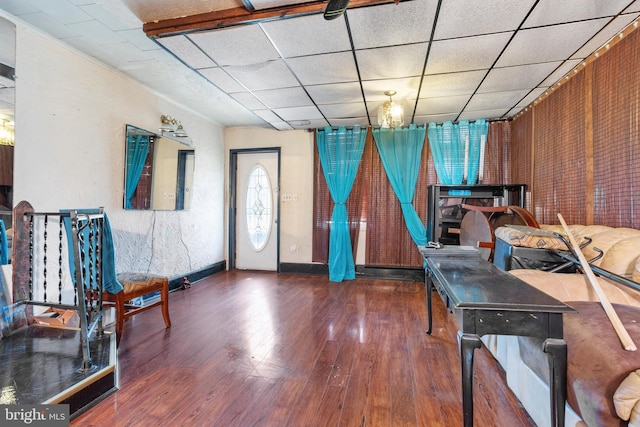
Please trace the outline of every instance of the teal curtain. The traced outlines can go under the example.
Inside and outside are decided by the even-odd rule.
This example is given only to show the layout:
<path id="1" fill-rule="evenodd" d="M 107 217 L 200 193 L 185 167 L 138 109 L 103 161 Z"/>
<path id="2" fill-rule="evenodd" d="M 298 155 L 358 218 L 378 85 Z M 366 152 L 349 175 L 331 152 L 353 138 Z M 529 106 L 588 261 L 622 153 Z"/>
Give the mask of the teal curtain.
<path id="1" fill-rule="evenodd" d="M 131 202 L 130 200 L 135 191 L 142 173 L 149 151 L 150 146 L 149 137 L 144 135 L 129 135 L 127 143 L 126 164 L 126 171 L 125 208 L 131 208 Z"/>
<path id="2" fill-rule="evenodd" d="M 413 205 L 413 200 L 419 172 L 426 131 L 424 126 L 419 127 L 412 123 L 409 127 L 392 129 L 378 128 L 373 130 L 373 134 L 382 163 L 392 187 L 401 204 L 404 219 L 409 232 L 416 245 L 426 245 L 427 243 L 425 227 L 418 215 Z"/>
<path id="3" fill-rule="evenodd" d="M 101 245 L 101 271 L 104 291 L 114 294 L 118 293 L 124 289 L 117 278 L 115 263 L 115 249 L 110 224 L 106 213 L 104 212 Z M 73 248 L 73 241 L 71 217 L 68 215 L 63 217 L 63 221 L 67 239 L 70 276 L 75 285 L 76 281 L 75 272 L 75 258 Z M 77 213 L 96 214 L 103 212 L 99 209 L 76 209 Z M 84 228 L 80 233 L 79 237 L 86 242 L 90 241 L 88 228 Z M 86 272 L 88 270 L 89 257 L 88 255 L 81 260 Z M 92 282 L 96 283 L 97 279 L 96 275 L 97 271 L 93 270 Z M 70 209 L 61 209 L 60 213 L 69 213 Z M 92 248 L 84 247 L 85 252 L 90 249 L 96 251 L 95 247 Z"/>
<path id="4" fill-rule="evenodd" d="M 355 266 L 350 238 L 346 204 L 353 185 L 363 152 L 367 130 L 356 126 L 351 129 L 340 127 L 336 129 L 329 127 L 315 131 L 319 155 L 324 174 L 334 205 L 330 226 L 329 247 L 329 281 L 340 282 L 344 280 L 353 280 L 355 276 Z"/>
<path id="5" fill-rule="evenodd" d="M 488 124 L 483 118 L 471 123 L 467 121 L 462 121 L 457 124 L 446 122 L 439 126 L 431 122 L 428 127 L 428 136 L 435 167 L 440 184 L 450 185 L 467 184 L 472 185 L 477 183 L 480 162 L 481 142 L 486 140 L 488 132 Z"/>
<path id="6" fill-rule="evenodd" d="M 8 245 L 5 225 L 3 220 L 0 219 L 0 265 L 4 265 L 8 264 Z"/>

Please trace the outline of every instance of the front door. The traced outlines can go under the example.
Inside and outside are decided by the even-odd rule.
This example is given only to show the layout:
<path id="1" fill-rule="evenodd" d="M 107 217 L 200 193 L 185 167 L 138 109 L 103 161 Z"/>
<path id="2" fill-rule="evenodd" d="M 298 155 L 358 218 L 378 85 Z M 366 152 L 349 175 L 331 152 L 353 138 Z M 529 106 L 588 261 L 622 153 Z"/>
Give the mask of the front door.
<path id="1" fill-rule="evenodd" d="M 278 271 L 278 182 L 279 156 L 278 152 L 270 151 L 266 152 L 260 151 L 242 152 L 237 153 L 235 212 L 235 269 Z"/>

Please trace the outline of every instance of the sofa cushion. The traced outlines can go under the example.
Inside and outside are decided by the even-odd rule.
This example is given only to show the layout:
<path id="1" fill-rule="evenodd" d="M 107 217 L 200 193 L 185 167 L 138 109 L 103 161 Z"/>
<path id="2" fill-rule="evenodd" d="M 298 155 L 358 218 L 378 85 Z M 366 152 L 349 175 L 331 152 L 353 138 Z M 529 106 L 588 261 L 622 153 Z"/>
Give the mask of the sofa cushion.
<path id="1" fill-rule="evenodd" d="M 571 407 L 577 410 L 587 425 L 617 425 L 619 421 L 614 405 L 613 396 L 624 379 L 632 372 L 640 368 L 640 352 L 624 350 L 616 333 L 601 305 L 597 303 L 579 301 L 568 304 L 577 309 L 578 313 L 564 316 L 564 335 L 568 346 L 567 391 L 567 400 Z M 635 343 L 640 343 L 640 308 L 617 304 L 612 304 L 624 326 Z"/>
<path id="2" fill-rule="evenodd" d="M 567 344 L 568 365 L 567 370 L 567 402 L 578 413 L 588 426 L 607 426 L 620 425 L 621 421 L 615 406 L 614 397 L 618 389 L 630 373 L 640 369 L 640 351 L 625 351 L 616 333 L 604 310 L 599 302 L 570 301 L 566 303 L 576 309 L 577 313 L 563 315 L 563 324 L 564 338 Z M 547 355 L 542 352 L 542 340 L 536 338 L 518 337 L 521 359 L 529 367 L 548 384 L 549 382 Z M 612 304 L 624 326 L 636 344 L 640 344 L 640 308 L 621 304 Z M 634 412 L 635 405 L 630 402 L 631 396 L 627 393 L 622 414 Z"/>
<path id="3" fill-rule="evenodd" d="M 615 228 L 591 235 L 592 243 L 583 249 L 583 253 L 588 261 L 599 254 L 593 248 L 595 247 L 603 251 L 605 254 L 616 245 L 622 241 L 628 238 L 640 236 L 640 230 L 629 228 L 622 227 L 618 228 Z M 604 259 L 603 257 L 593 262 L 594 265 L 600 266 Z M 640 251 L 640 247 L 636 247 L 633 251 L 637 256 Z"/>
<path id="4" fill-rule="evenodd" d="M 637 282 L 640 282 L 640 257 L 639 257 L 636 263 L 635 268 L 632 274 L 632 279 Z"/>
<path id="5" fill-rule="evenodd" d="M 532 227 L 517 228 L 513 227 L 499 227 L 494 230 L 496 240 L 501 240 L 513 246 L 541 249 L 567 250 L 566 245 L 558 238 L 551 236 L 538 235 L 535 231 L 536 229 Z M 530 231 L 524 230 L 525 229 L 530 229 Z"/>
<path id="6" fill-rule="evenodd" d="M 640 254 L 640 235 L 637 236 L 624 238 L 612 244 L 604 254 L 599 266 L 608 271 L 631 279 L 637 261 Z"/>
<path id="7" fill-rule="evenodd" d="M 566 274 L 552 273 L 536 270 L 509 270 L 510 273 L 548 294 L 561 301 L 600 301 L 588 280 L 587 276 L 582 274 Z M 640 306 L 640 293 L 623 285 L 618 284 L 606 278 L 600 277 L 597 279 L 600 286 L 610 302 L 631 305 Z"/>
<path id="8" fill-rule="evenodd" d="M 629 420 L 630 418 L 637 419 L 640 411 L 639 405 L 640 401 L 640 370 L 637 370 L 630 373 L 622 382 L 618 387 L 614 394 L 614 405 L 617 415 L 624 420 Z"/>

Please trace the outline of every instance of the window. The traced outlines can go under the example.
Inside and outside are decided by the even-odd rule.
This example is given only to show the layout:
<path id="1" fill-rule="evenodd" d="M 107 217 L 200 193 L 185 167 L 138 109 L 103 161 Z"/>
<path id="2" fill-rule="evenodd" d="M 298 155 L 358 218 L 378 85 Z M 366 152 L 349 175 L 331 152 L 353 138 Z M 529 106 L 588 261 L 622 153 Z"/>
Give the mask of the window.
<path id="1" fill-rule="evenodd" d="M 272 222 L 272 206 L 271 187 L 268 175 L 264 167 L 258 164 L 253 169 L 250 174 L 248 181 L 245 216 L 246 214 L 247 231 L 251 244 L 256 251 L 261 251 L 265 246 L 269 238 Z"/>

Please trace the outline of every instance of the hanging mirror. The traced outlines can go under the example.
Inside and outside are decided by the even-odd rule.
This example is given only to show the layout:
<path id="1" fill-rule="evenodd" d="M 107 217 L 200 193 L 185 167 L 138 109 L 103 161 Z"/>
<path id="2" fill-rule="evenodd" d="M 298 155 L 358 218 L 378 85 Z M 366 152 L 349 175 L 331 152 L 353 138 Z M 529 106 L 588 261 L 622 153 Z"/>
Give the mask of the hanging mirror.
<path id="1" fill-rule="evenodd" d="M 164 136 L 130 125 L 126 125 L 126 143 L 124 209 L 153 210 L 190 210 L 195 157 L 195 150 L 190 146 L 185 144 L 178 140 Z"/>
<path id="2" fill-rule="evenodd" d="M 10 213 L 13 207 L 13 161 L 15 126 L 14 114 L 15 84 L 15 79 L 16 33 L 15 24 L 0 17 L 0 219 L 8 219 L 3 217 L 8 210 L 10 218 Z M 7 226 L 11 227 L 11 221 L 9 220 Z"/>

